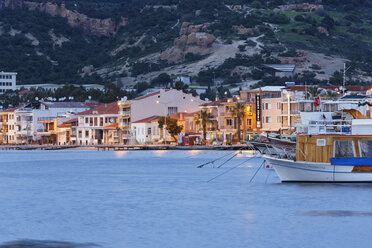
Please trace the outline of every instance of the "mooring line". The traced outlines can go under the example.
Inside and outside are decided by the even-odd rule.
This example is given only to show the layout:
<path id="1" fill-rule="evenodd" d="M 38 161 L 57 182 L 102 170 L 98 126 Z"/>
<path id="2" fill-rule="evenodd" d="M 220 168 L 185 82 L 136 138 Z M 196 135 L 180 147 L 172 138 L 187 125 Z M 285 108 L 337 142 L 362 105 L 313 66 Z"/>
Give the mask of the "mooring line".
<path id="1" fill-rule="evenodd" d="M 260 170 L 262 166 L 265 162 L 265 159 L 258 168 L 254 174 L 249 182 L 250 184 L 254 178 L 257 174 L 259 170 Z"/>
<path id="2" fill-rule="evenodd" d="M 198 166 L 197 167 L 197 168 L 201 168 L 205 166 L 206 165 L 213 163 L 227 156 L 233 154 L 231 153 L 227 153 L 229 154 L 226 154 L 222 156 L 221 157 L 216 159 L 200 165 Z M 234 151 L 233 153 L 238 153 L 239 152 Z"/>
<path id="3" fill-rule="evenodd" d="M 241 163 L 240 163 L 237 165 L 233 167 L 232 167 L 220 174 L 207 181 L 207 183 L 227 173 L 236 168 L 252 159 L 257 157 L 257 155 L 255 155 L 247 159 Z"/>

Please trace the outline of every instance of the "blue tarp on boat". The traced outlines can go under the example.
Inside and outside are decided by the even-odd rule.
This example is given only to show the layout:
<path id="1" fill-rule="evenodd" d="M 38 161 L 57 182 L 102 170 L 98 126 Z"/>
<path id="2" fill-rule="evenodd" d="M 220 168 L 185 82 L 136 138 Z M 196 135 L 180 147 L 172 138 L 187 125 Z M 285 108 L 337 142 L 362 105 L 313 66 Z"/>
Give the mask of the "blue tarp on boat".
<path id="1" fill-rule="evenodd" d="M 349 158 L 330 158 L 331 164 L 334 165 L 343 165 L 348 166 L 352 165 L 353 166 L 372 166 L 372 157 L 353 157 Z"/>

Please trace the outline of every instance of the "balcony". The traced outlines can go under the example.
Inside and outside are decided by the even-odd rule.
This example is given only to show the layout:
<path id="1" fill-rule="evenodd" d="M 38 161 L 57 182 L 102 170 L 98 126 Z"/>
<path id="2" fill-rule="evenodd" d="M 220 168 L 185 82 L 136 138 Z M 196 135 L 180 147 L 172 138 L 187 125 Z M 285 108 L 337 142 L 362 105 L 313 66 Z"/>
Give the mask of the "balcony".
<path id="1" fill-rule="evenodd" d="M 130 116 L 131 114 L 131 112 L 129 111 L 119 111 L 119 115 L 122 116 Z"/>

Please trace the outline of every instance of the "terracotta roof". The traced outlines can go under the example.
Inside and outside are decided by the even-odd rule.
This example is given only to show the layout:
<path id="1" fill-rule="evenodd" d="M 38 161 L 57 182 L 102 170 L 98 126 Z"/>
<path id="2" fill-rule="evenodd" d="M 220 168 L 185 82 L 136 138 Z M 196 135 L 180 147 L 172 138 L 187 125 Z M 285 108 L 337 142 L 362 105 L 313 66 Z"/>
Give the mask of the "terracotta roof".
<path id="1" fill-rule="evenodd" d="M 34 94 L 32 91 L 28 90 L 24 89 L 26 90 L 23 90 L 19 92 L 18 91 L 18 95 L 26 95 L 31 93 Z"/>
<path id="2" fill-rule="evenodd" d="M 74 119 L 69 120 L 62 123 L 63 124 L 58 125 L 59 128 L 62 128 L 71 127 L 73 123 L 78 121 L 78 118 L 74 118 Z"/>
<path id="3" fill-rule="evenodd" d="M 160 91 L 156 91 L 158 92 L 151 93 L 144 96 L 139 97 L 135 99 L 132 100 L 134 101 L 141 100 L 146 98 L 160 94 Z M 170 90 L 165 90 L 165 92 L 167 92 Z"/>
<path id="4" fill-rule="evenodd" d="M 115 124 L 111 124 L 103 127 L 103 129 L 117 129 L 119 127 L 118 123 L 113 123 Z"/>
<path id="5" fill-rule="evenodd" d="M 18 109 L 22 107 L 24 107 L 20 105 L 20 106 L 15 107 L 11 108 L 1 111 L 0 112 L 0 113 L 13 112 Z"/>
<path id="6" fill-rule="evenodd" d="M 150 123 L 152 121 L 160 119 L 162 116 L 159 116 L 155 115 L 150 117 L 149 117 L 133 122 L 132 121 L 132 125 L 134 123 Z"/>
<path id="7" fill-rule="evenodd" d="M 117 102 L 112 102 L 114 103 L 101 104 L 98 106 L 94 108 L 78 113 L 77 115 L 94 115 L 111 114 L 118 114 L 119 110 L 119 106 L 118 106 Z"/>

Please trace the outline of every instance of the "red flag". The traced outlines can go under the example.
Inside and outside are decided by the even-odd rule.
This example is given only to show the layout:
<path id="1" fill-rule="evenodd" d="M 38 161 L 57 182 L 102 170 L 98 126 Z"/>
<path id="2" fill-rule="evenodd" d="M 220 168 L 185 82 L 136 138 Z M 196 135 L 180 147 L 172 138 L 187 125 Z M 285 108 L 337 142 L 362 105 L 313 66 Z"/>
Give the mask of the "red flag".
<path id="1" fill-rule="evenodd" d="M 315 106 L 319 107 L 320 105 L 320 98 L 318 95 L 315 99 L 314 104 Z"/>

